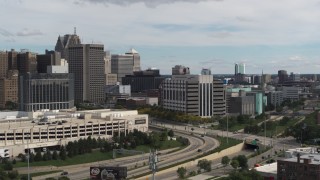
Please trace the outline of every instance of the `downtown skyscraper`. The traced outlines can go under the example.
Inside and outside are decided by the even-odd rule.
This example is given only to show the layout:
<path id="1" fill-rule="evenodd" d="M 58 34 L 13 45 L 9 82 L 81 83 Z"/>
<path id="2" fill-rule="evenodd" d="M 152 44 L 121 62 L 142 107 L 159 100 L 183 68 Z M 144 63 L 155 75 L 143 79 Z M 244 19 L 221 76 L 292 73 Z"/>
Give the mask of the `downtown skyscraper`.
<path id="1" fill-rule="evenodd" d="M 73 73 L 75 81 L 74 86 L 74 94 L 75 102 L 82 102 L 87 101 L 95 103 L 99 103 L 104 102 L 105 96 L 104 92 L 105 80 L 106 75 L 105 74 L 105 62 L 104 58 L 105 54 L 104 49 L 104 45 L 100 44 L 78 44 L 80 45 L 75 45 L 68 48 L 69 62 L 69 73 Z"/>

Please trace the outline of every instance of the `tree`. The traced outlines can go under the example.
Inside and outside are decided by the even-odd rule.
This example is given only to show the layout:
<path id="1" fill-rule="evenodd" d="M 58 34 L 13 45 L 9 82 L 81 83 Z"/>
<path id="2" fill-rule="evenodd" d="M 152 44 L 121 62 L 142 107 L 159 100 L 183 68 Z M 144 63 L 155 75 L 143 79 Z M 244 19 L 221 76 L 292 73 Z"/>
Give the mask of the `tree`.
<path id="1" fill-rule="evenodd" d="M 20 180 L 28 180 L 28 175 L 21 175 L 20 178 Z M 32 180 L 32 177 L 30 177 L 30 180 Z M 0 179 L 1 179 L 1 178 L 0 177 Z"/>
<path id="2" fill-rule="evenodd" d="M 231 166 L 235 169 L 237 169 L 239 167 L 239 163 L 238 160 L 234 159 L 233 159 L 230 164 L 231 164 Z"/>
<path id="3" fill-rule="evenodd" d="M 233 159 L 236 159 L 238 161 L 239 165 L 239 166 L 242 170 L 247 169 L 248 169 L 248 164 L 247 163 L 248 161 L 246 157 L 247 156 L 241 155 L 238 156 Z"/>
<path id="4" fill-rule="evenodd" d="M 0 179 L 3 180 L 7 180 L 8 179 L 8 175 L 4 170 L 0 168 Z"/>
<path id="5" fill-rule="evenodd" d="M 209 161 L 206 159 L 201 159 L 203 160 L 199 160 L 197 165 L 200 169 L 204 169 L 206 171 L 211 171 L 211 161 Z"/>
<path id="6" fill-rule="evenodd" d="M 229 165 L 230 161 L 230 158 L 228 156 L 224 156 L 221 160 L 221 163 L 225 166 Z"/>
<path id="7" fill-rule="evenodd" d="M 17 179 L 19 175 L 17 170 L 12 171 L 8 172 L 8 177 L 13 180 L 13 179 Z"/>
<path id="8" fill-rule="evenodd" d="M 34 162 L 35 155 L 34 154 L 34 153 L 29 153 L 29 161 L 30 163 Z"/>
<path id="9" fill-rule="evenodd" d="M 55 149 L 52 155 L 52 159 L 54 160 L 57 160 L 58 158 L 58 154 L 56 150 Z"/>
<path id="10" fill-rule="evenodd" d="M 3 169 L 9 171 L 11 171 L 13 169 L 13 165 L 9 162 L 5 162 L 3 166 Z"/>
<path id="11" fill-rule="evenodd" d="M 42 159 L 41 151 L 39 151 L 41 150 L 37 151 L 35 156 L 34 159 L 36 162 L 39 161 L 43 160 Z"/>
<path id="12" fill-rule="evenodd" d="M 170 129 L 168 133 L 168 136 L 173 137 L 174 135 L 174 133 L 172 129 Z"/>
<path id="13" fill-rule="evenodd" d="M 65 146 L 61 146 L 60 151 L 60 157 L 62 160 L 66 160 L 67 156 L 66 151 L 64 147 Z"/>
<path id="14" fill-rule="evenodd" d="M 12 164 L 16 164 L 16 159 L 13 159 Z"/>
<path id="15" fill-rule="evenodd" d="M 184 179 L 186 175 L 187 171 L 185 167 L 179 167 L 177 170 L 178 175 L 180 179 Z"/>

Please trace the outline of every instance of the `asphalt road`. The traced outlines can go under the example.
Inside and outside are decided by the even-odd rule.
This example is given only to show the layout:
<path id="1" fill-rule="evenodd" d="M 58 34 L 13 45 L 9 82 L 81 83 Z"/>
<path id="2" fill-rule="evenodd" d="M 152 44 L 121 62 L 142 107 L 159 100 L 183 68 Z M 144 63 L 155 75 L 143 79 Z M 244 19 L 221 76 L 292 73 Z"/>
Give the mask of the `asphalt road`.
<path id="1" fill-rule="evenodd" d="M 102 164 L 110 166 L 127 166 L 129 170 L 137 166 L 143 166 L 143 164 L 148 164 L 149 153 L 145 153 L 147 154 L 127 157 L 97 162 L 70 166 L 58 167 L 46 166 L 48 167 L 31 167 L 32 172 L 36 172 L 56 170 L 63 170 L 69 172 L 68 177 L 71 179 L 77 179 L 77 180 L 89 178 L 89 167 L 92 165 L 97 165 Z M 160 161 L 158 164 L 159 168 L 182 161 L 192 158 L 198 155 L 198 149 L 200 149 L 204 152 L 211 150 L 219 145 L 218 141 L 214 139 L 209 137 L 193 136 L 188 133 L 183 133 L 175 132 L 175 135 L 185 137 L 189 139 L 190 145 L 183 149 L 170 153 L 167 151 L 158 151 L 162 154 L 158 156 Z M 144 173 L 149 171 L 148 166 L 143 167 L 134 169 L 128 171 L 128 177 Z M 32 179 L 44 179 L 48 177 L 52 177 L 52 174 L 39 177 Z M 20 168 L 18 173 L 26 173 L 27 169 L 25 168 Z M 60 173 L 55 173 L 53 177 L 60 177 Z"/>

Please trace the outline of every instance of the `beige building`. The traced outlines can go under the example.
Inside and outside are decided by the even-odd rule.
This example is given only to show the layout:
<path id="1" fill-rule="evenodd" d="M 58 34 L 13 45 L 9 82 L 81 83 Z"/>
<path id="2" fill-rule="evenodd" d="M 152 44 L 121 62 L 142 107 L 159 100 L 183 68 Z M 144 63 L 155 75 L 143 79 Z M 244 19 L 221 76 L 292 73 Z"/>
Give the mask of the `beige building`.
<path id="1" fill-rule="evenodd" d="M 140 71 L 140 56 L 138 52 L 134 49 L 132 49 L 124 54 L 111 55 L 111 73 L 116 74 L 117 74 L 117 80 L 118 82 L 122 82 L 122 77 L 124 77 L 127 75 L 133 75 L 133 72 L 136 71 Z"/>
<path id="2" fill-rule="evenodd" d="M 0 51 L 0 78 L 6 77 L 6 76 L 8 69 L 8 53 L 6 52 Z"/>
<path id="3" fill-rule="evenodd" d="M 18 103 L 18 71 L 13 71 L 9 70 L 8 73 L 7 77 L 0 78 L 0 108 L 5 108 L 5 106 L 6 102 L 10 101 L 16 103 Z"/>
<path id="4" fill-rule="evenodd" d="M 93 138 L 111 138 L 114 136 L 119 136 L 121 132 L 125 135 L 136 130 L 144 132 L 148 132 L 148 115 L 144 114 L 138 114 L 137 110 L 121 110 L 101 109 L 103 110 L 81 111 L 72 113 L 62 112 L 29 112 L 35 115 L 30 114 L 29 117 L 20 117 L 18 120 L 13 117 L 8 117 L 9 119 L 2 120 L 0 128 L 0 148 L 6 148 L 10 150 L 11 155 L 16 156 L 20 153 L 24 153 L 24 150 L 29 148 L 33 151 L 34 149 L 39 148 L 64 145 L 71 141 L 79 140 L 81 138 L 86 138 L 90 136 Z M 30 117 L 32 117 L 33 123 L 30 118 Z"/>
<path id="5" fill-rule="evenodd" d="M 217 115 L 225 115 L 226 111 L 226 105 L 225 88 L 223 85 L 222 81 L 214 79 L 212 75 L 190 75 L 173 75 L 171 79 L 167 79 L 162 82 L 161 87 L 161 103 L 163 108 L 175 111 L 183 112 L 187 114 L 199 116 L 204 117 L 209 117 Z"/>

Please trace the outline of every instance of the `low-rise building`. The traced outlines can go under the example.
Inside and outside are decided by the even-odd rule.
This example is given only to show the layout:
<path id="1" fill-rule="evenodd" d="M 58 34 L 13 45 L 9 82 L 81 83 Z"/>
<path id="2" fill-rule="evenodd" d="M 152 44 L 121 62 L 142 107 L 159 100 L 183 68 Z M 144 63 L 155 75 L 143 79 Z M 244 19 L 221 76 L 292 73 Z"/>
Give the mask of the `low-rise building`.
<path id="1" fill-rule="evenodd" d="M 318 154 L 312 154 L 302 155 L 298 154 L 297 157 L 289 158 L 290 159 L 278 160 L 277 163 L 277 179 L 281 180 L 285 179 L 296 180 L 306 179 L 307 180 L 320 180 L 320 155 Z"/>
<path id="2" fill-rule="evenodd" d="M 90 136 L 93 138 L 110 138 L 114 136 L 118 136 L 122 133 L 127 134 L 135 129 L 144 132 L 148 131 L 148 115 L 144 114 L 138 114 L 137 110 L 121 110 L 101 109 L 103 110 L 81 111 L 71 113 L 65 112 L 37 112 L 36 117 L 27 119 L 7 119 L 1 122 L 0 131 L 0 148 L 6 148 L 10 150 L 12 155 L 16 156 L 20 153 L 24 153 L 25 149 L 34 149 L 46 147 L 66 145 L 70 141 L 78 140 L 81 138 L 86 138 Z"/>

